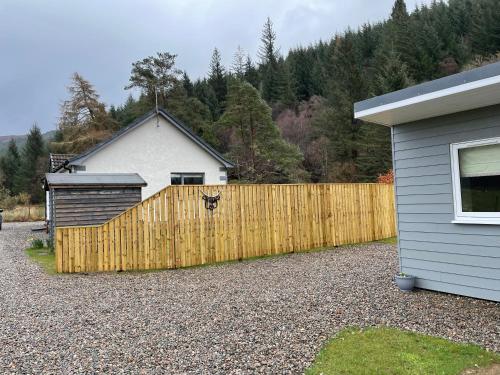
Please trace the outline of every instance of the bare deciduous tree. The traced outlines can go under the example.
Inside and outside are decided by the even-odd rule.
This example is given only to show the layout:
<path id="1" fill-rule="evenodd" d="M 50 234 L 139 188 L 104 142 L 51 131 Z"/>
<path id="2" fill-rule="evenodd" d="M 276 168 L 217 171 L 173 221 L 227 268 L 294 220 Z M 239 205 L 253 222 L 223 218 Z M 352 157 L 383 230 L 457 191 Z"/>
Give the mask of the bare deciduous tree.
<path id="1" fill-rule="evenodd" d="M 65 152 L 80 152 L 97 143 L 109 137 L 111 133 L 117 129 L 118 125 L 107 113 L 104 104 L 99 101 L 99 96 L 93 86 L 78 73 L 74 73 L 72 77 L 72 82 L 67 88 L 70 98 L 62 103 L 60 111 L 60 116 L 58 126 L 59 136 L 56 142 L 53 142 L 52 147 L 54 151 Z"/>

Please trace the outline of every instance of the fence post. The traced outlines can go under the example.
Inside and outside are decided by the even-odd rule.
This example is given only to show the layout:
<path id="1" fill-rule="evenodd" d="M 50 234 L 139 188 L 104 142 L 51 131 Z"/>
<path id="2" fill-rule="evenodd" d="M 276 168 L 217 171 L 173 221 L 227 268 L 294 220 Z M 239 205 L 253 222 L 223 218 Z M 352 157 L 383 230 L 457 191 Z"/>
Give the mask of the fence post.
<path id="1" fill-rule="evenodd" d="M 238 193 L 237 204 L 237 208 L 239 217 L 237 219 L 237 227 L 239 232 L 239 236 L 240 242 L 238 245 L 238 260 L 242 260 L 244 257 L 244 248 L 246 245 L 245 240 L 246 242 L 246 237 L 244 234 L 245 229 L 244 222 L 244 206 L 243 201 L 244 193 L 243 189 L 244 189 L 242 185 L 238 185 L 237 188 Z"/>
<path id="2" fill-rule="evenodd" d="M 177 258 L 177 237 L 176 233 L 178 226 L 178 220 L 177 216 L 178 216 L 176 208 L 177 203 L 175 199 L 176 192 L 174 186 L 169 186 L 168 188 L 170 191 L 170 206 L 171 218 L 169 226 L 172 234 L 171 239 L 172 237 L 171 246 L 173 265 L 173 269 L 178 268 L 179 264 L 179 260 Z"/>
<path id="3" fill-rule="evenodd" d="M 56 269 L 59 274 L 63 271 L 62 267 L 63 263 L 62 257 L 63 241 L 63 236 L 62 229 L 58 228 L 56 228 L 56 242 L 52 245 L 55 247 L 55 251 Z"/>
<path id="4" fill-rule="evenodd" d="M 380 189 L 378 189 L 376 185 L 368 185 L 369 187 L 370 200 L 371 210 L 371 241 L 377 239 L 376 233 L 377 233 L 376 227 L 377 225 L 376 211 L 377 206 L 376 202 L 375 195 L 378 197 Z M 374 193 L 375 188 L 376 190 L 376 194 L 374 194 Z"/>

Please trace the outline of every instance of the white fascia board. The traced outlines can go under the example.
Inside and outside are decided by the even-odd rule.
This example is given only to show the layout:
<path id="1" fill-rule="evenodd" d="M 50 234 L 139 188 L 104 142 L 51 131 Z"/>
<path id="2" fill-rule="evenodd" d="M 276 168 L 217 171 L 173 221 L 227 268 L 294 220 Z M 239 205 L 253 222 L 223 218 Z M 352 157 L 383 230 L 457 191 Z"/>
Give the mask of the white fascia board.
<path id="1" fill-rule="evenodd" d="M 371 108 L 354 113 L 354 118 L 359 119 L 364 119 L 369 116 L 417 104 L 465 92 L 481 88 L 500 83 L 500 75 L 492 77 L 471 82 L 441 90 L 421 95 L 395 102 Z"/>

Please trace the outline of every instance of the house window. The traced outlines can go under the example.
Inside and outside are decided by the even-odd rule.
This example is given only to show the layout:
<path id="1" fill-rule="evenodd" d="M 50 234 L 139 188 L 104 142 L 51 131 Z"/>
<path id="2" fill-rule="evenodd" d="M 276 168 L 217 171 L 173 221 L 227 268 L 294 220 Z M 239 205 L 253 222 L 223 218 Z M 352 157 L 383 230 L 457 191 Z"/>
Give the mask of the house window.
<path id="1" fill-rule="evenodd" d="M 203 185 L 204 183 L 204 173 L 172 173 L 171 176 L 171 185 Z"/>
<path id="2" fill-rule="evenodd" d="M 460 223 L 487 224 L 500 224 L 500 138 L 482 140 L 452 144 L 451 147 L 452 169 L 455 215 L 455 222 Z"/>

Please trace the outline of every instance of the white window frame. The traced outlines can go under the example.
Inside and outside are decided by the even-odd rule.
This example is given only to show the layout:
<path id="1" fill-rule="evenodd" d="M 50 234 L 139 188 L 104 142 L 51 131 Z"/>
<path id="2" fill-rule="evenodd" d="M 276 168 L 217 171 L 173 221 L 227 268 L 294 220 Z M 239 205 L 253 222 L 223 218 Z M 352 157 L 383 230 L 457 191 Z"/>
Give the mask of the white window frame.
<path id="1" fill-rule="evenodd" d="M 500 144 L 500 137 L 496 138 L 493 138 L 464 142 L 450 144 L 452 178 L 454 207 L 455 219 L 451 222 L 461 224 L 487 224 L 500 225 L 500 212 L 462 212 L 462 204 L 460 178 L 459 156 L 458 154 L 460 149 L 471 148 L 480 146 Z"/>

